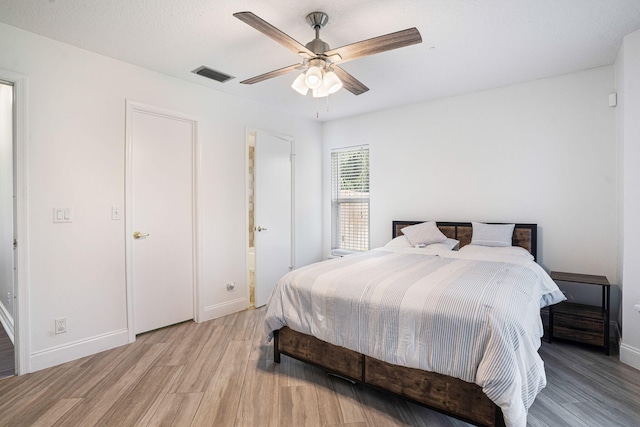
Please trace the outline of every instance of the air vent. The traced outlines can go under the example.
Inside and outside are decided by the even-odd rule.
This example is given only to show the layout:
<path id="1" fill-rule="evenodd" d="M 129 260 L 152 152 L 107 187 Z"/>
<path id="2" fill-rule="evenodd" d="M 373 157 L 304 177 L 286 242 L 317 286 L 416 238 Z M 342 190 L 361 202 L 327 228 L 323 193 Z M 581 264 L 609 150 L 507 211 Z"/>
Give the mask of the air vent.
<path id="1" fill-rule="evenodd" d="M 234 77 L 212 69 L 205 66 L 201 66 L 194 70 L 192 72 L 201 76 L 215 80 L 219 82 L 223 83 L 234 78 Z"/>

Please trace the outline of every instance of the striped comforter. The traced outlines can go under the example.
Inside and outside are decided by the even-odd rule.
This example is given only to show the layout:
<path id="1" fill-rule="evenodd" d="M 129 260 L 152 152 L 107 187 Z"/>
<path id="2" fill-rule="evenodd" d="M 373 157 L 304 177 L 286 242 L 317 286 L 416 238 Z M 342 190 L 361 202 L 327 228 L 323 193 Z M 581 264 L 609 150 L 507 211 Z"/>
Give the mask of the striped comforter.
<path id="1" fill-rule="evenodd" d="M 284 326 L 389 363 L 436 372 L 478 384 L 489 398 L 501 407 L 508 427 L 526 427 L 527 411 L 538 393 L 546 384 L 543 362 L 537 353 L 543 331 L 539 313 L 541 306 L 564 299 L 556 285 L 539 265 L 532 261 L 514 257 L 490 258 L 466 255 L 460 252 L 443 252 L 427 255 L 424 250 L 409 248 L 381 248 L 364 253 L 313 264 L 290 272 L 278 282 L 268 304 L 266 326 L 269 334 Z"/>

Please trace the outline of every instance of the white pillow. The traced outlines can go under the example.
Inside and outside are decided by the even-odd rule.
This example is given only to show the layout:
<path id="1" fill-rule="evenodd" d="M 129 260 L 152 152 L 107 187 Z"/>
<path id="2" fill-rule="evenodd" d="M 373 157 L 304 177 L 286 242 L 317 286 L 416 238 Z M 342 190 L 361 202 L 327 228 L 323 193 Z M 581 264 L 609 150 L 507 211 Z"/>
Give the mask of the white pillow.
<path id="1" fill-rule="evenodd" d="M 518 246 L 502 247 L 493 247 L 471 244 L 465 246 L 459 250 L 460 253 L 469 254 L 473 254 L 503 256 L 523 258 L 530 260 L 535 260 L 532 254 L 524 248 Z"/>
<path id="2" fill-rule="evenodd" d="M 397 237 L 388 242 L 385 246 L 386 247 L 412 247 L 412 246 L 408 239 L 405 235 L 401 235 Z"/>
<path id="3" fill-rule="evenodd" d="M 422 244 L 428 245 L 434 243 L 444 242 L 447 238 L 438 228 L 435 222 L 431 221 L 429 222 L 425 222 L 402 228 L 402 233 L 407 237 L 411 245 Z"/>
<path id="4" fill-rule="evenodd" d="M 512 238 L 515 224 L 488 224 L 472 222 L 472 228 L 473 228 L 471 244 L 476 245 L 497 247 L 512 246 Z"/>

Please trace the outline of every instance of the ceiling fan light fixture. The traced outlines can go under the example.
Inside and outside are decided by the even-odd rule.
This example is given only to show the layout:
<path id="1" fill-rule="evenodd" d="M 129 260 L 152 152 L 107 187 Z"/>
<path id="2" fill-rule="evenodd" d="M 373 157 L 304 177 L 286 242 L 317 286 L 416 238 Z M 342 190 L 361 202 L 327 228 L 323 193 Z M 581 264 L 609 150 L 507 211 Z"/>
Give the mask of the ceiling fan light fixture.
<path id="1" fill-rule="evenodd" d="M 324 85 L 322 85 L 317 88 L 312 90 L 312 96 L 315 98 L 321 98 L 326 97 L 330 94 L 329 93 Z"/>
<path id="2" fill-rule="evenodd" d="M 323 80 L 323 87 L 327 90 L 328 94 L 333 94 L 340 90 L 343 86 L 343 84 L 337 75 L 332 71 L 328 71 L 330 72 L 325 73 Z"/>
<path id="3" fill-rule="evenodd" d="M 305 79 L 306 77 L 305 73 L 301 73 L 294 81 L 291 86 L 294 90 L 304 96 L 306 95 L 309 89 L 305 83 Z"/>
<path id="4" fill-rule="evenodd" d="M 317 66 L 311 66 L 306 73 L 304 81 L 307 87 L 311 89 L 315 89 L 319 88 L 322 84 L 322 71 Z"/>

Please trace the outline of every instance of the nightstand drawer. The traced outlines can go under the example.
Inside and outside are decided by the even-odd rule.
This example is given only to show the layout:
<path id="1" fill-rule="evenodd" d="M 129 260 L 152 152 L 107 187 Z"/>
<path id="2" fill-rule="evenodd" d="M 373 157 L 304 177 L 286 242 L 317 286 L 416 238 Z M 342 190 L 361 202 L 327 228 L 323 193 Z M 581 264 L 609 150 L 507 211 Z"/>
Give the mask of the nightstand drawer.
<path id="1" fill-rule="evenodd" d="M 603 320 L 580 316 L 560 313 L 554 313 L 553 336 L 559 338 L 582 342 L 588 344 L 602 346 L 604 333 L 605 329 Z"/>

